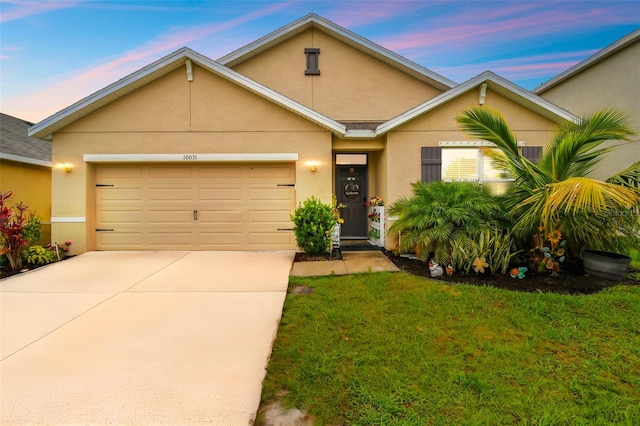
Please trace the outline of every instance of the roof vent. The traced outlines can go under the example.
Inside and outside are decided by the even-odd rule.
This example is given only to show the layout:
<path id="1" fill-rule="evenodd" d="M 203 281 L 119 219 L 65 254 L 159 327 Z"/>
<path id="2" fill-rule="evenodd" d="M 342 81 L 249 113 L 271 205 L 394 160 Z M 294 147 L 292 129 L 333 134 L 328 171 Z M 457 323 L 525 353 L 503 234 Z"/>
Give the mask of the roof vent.
<path id="1" fill-rule="evenodd" d="M 305 48 L 306 60 L 306 66 L 305 75 L 320 75 L 319 65 L 318 58 L 320 52 L 320 48 Z"/>

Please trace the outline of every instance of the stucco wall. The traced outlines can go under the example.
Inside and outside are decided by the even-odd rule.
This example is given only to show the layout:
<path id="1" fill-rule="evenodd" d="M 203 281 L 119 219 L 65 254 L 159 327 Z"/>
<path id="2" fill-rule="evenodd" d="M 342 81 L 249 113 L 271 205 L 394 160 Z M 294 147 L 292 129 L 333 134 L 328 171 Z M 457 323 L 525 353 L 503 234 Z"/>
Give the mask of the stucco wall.
<path id="1" fill-rule="evenodd" d="M 13 194 L 10 200 L 14 203 L 23 202 L 27 205 L 32 212 L 42 220 L 43 224 L 41 230 L 42 232 L 41 243 L 44 244 L 51 242 L 50 220 L 51 218 L 51 168 L 42 166 L 28 164 L 5 160 L 0 160 L 0 192 L 5 193 L 12 190 Z"/>
<path id="2" fill-rule="evenodd" d="M 66 221 L 53 224 L 53 238 L 60 240 L 73 240 L 73 253 L 94 249 L 93 232 L 95 226 L 93 166 L 83 161 L 83 154 L 151 154 L 258 153 L 298 153 L 299 159 L 296 163 L 296 196 L 298 203 L 314 194 L 325 202 L 330 202 L 332 168 L 331 133 L 307 120 L 202 69 L 196 68 L 193 82 L 188 82 L 183 68 L 178 70 L 114 102 L 54 134 L 52 155 L 54 163 L 71 163 L 74 169 L 70 174 L 54 168 L 52 179 L 53 197 L 52 216 Z M 319 162 L 316 173 L 310 171 L 307 161 Z"/>
<path id="3" fill-rule="evenodd" d="M 474 140 L 470 136 L 462 132 L 455 120 L 455 116 L 462 110 L 478 103 L 478 93 L 474 90 L 455 99 L 419 117 L 391 132 L 387 136 L 386 167 L 388 171 L 386 195 L 389 204 L 402 197 L 412 197 L 412 189 L 410 183 L 421 180 L 421 147 L 432 146 L 438 146 L 439 141 Z M 524 141 L 527 146 L 546 146 L 550 141 L 553 131 L 553 122 L 515 103 L 488 89 L 485 106 L 497 110 L 504 115 L 507 122 L 519 141 Z"/>
<path id="4" fill-rule="evenodd" d="M 590 114 L 602 108 L 615 108 L 620 109 L 630 114 L 636 132 L 640 133 L 640 74 L 638 69 L 640 62 L 640 42 L 636 42 L 611 56 L 553 87 L 546 91 L 540 93 L 541 96 L 578 115 Z M 605 178 L 640 160 L 640 139 L 637 135 L 634 139 L 636 143 L 625 143 L 610 153 L 597 172 L 598 177 Z M 609 143 L 613 145 L 619 143 Z"/>
<path id="5" fill-rule="evenodd" d="M 388 120 L 413 107 L 440 94 L 440 91 L 336 39 L 317 29 L 310 29 L 234 67 L 235 70 L 278 91 L 319 112 L 338 120 Z M 305 75 L 306 63 L 305 48 L 320 48 L 319 62 L 320 76 Z"/>

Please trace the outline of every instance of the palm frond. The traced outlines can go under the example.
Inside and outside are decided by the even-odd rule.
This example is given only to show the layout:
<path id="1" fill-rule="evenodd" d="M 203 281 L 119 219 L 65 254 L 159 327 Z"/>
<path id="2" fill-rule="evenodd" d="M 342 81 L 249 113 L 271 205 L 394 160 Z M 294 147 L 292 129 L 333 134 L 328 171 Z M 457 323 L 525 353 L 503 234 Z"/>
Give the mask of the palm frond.
<path id="1" fill-rule="evenodd" d="M 623 186 L 635 190 L 640 191 L 640 161 L 631 165 L 627 168 L 612 176 L 606 180 L 609 184 L 610 183 Z"/>
<path id="2" fill-rule="evenodd" d="M 549 193 L 542 211 L 542 216 L 550 216 L 559 211 L 566 215 L 575 214 L 579 211 L 583 211 L 589 214 L 600 214 L 607 211 L 629 209 L 640 202 L 640 193 L 622 186 L 593 179 L 580 177 L 573 177 L 560 182 L 549 184 Z"/>

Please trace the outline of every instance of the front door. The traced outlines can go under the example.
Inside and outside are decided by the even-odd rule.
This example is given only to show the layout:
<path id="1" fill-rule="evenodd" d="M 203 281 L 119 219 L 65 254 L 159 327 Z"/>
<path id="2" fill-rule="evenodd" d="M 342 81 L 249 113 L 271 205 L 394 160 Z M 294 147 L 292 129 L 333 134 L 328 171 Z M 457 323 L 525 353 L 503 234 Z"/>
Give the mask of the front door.
<path id="1" fill-rule="evenodd" d="M 361 165 L 336 165 L 336 194 L 337 202 L 347 206 L 340 211 L 344 222 L 341 228 L 341 236 L 344 238 L 367 238 L 367 208 L 366 204 L 367 200 L 367 166 Z"/>

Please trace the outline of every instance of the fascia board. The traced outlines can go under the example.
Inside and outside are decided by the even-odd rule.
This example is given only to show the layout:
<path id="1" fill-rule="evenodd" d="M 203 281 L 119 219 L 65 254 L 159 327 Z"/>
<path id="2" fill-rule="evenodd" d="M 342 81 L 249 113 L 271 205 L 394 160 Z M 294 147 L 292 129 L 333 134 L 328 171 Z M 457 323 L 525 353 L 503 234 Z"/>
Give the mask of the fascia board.
<path id="1" fill-rule="evenodd" d="M 376 132 L 378 136 L 387 132 L 398 126 L 407 122 L 477 87 L 484 82 L 491 83 L 515 94 L 522 99 L 535 104 L 549 112 L 560 120 L 577 121 L 578 119 L 575 115 L 530 92 L 489 71 L 485 71 L 479 75 L 432 99 L 422 104 L 417 106 L 379 126 Z"/>
<path id="2" fill-rule="evenodd" d="M 28 164 L 41 166 L 46 167 L 52 167 L 52 163 L 42 160 L 35 159 L 18 155 L 9 154 L 5 153 L 0 153 L 0 159 Z"/>

